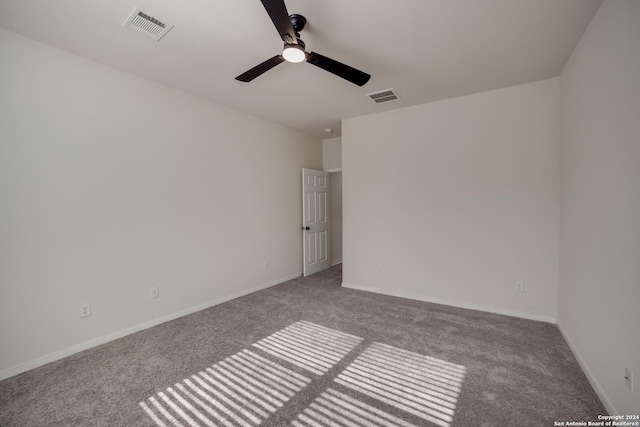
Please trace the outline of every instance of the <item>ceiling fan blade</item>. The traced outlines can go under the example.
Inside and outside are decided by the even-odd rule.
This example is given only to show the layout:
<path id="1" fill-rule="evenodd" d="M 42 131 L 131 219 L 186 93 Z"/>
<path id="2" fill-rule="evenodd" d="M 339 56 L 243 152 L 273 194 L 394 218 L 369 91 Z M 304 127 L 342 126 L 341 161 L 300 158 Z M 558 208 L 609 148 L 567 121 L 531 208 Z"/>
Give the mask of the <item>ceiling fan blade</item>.
<path id="1" fill-rule="evenodd" d="M 307 62 L 318 67 L 334 74 L 359 86 L 362 86 L 368 82 L 371 76 L 368 74 L 349 66 L 317 53 L 312 52 L 308 54 Z"/>
<path id="2" fill-rule="evenodd" d="M 236 77 L 236 81 L 237 80 L 244 82 L 249 82 L 259 76 L 268 71 L 277 65 L 285 61 L 281 55 L 277 55 L 273 57 L 254 67 L 242 74 Z"/>
<path id="3" fill-rule="evenodd" d="M 276 28 L 280 36 L 285 43 L 293 44 L 297 44 L 297 38 L 288 13 L 284 0 L 261 0 L 262 3 Z"/>

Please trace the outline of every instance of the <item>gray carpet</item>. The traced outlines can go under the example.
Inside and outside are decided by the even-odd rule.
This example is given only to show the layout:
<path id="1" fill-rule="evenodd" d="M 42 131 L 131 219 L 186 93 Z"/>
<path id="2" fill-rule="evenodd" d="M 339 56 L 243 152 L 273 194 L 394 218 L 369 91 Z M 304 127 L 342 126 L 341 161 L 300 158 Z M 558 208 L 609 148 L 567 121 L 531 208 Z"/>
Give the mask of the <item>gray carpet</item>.
<path id="1" fill-rule="evenodd" d="M 578 421 L 597 420 L 597 415 L 606 413 L 555 325 L 340 288 L 342 270 L 338 266 L 307 278 L 296 279 L 111 342 L 0 382 L 0 426 L 132 426 L 175 425 L 356 426 L 552 426 L 555 421 Z"/>

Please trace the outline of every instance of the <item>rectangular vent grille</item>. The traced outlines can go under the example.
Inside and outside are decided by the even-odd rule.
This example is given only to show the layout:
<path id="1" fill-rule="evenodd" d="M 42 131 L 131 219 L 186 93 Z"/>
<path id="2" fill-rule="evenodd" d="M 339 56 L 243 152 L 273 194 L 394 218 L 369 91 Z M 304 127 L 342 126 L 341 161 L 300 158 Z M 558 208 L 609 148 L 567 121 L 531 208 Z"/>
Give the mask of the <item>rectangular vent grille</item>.
<path id="1" fill-rule="evenodd" d="M 158 41 L 168 32 L 174 27 L 167 24 L 135 8 L 123 25 L 137 32 L 148 36 Z"/>
<path id="2" fill-rule="evenodd" d="M 378 103 L 382 103 L 391 101 L 399 99 L 397 95 L 394 93 L 392 88 L 372 93 L 366 94 L 366 96 L 370 97 L 374 102 Z"/>
<path id="3" fill-rule="evenodd" d="M 144 31 L 147 31 L 151 33 L 155 36 L 161 33 L 165 29 L 166 25 L 152 17 L 149 16 L 141 12 L 139 12 L 135 17 L 131 24 L 132 26 L 136 26 Z"/>

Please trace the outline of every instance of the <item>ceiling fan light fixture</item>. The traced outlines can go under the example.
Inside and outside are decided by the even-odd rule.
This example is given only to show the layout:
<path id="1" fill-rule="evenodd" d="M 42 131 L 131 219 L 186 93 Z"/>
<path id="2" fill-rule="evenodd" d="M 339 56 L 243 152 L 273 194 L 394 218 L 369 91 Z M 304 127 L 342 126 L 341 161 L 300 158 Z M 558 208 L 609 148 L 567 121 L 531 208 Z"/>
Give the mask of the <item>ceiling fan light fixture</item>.
<path id="1" fill-rule="evenodd" d="M 261 0 L 264 7 L 284 44 L 282 53 L 266 60 L 235 78 L 242 82 L 249 82 L 283 62 L 299 63 L 305 61 L 321 69 L 359 86 L 362 86 L 368 82 L 371 76 L 359 70 L 315 52 L 307 52 L 304 43 L 300 38 L 300 33 L 304 28 L 307 21 L 302 15 L 294 14 L 289 16 L 284 0 Z"/>
<path id="2" fill-rule="evenodd" d="M 300 44 L 285 44 L 282 55 L 286 61 L 294 63 L 298 63 L 302 62 L 306 60 L 306 53 L 304 49 L 304 45 Z"/>

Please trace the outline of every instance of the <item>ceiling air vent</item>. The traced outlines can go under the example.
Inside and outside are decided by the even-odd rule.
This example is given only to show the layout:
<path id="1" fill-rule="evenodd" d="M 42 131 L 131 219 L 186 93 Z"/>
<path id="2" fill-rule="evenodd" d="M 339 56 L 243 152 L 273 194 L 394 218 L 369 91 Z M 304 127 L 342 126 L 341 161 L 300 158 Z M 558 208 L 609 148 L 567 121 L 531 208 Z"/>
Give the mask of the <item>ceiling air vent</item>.
<path id="1" fill-rule="evenodd" d="M 135 31 L 148 36 L 158 41 L 174 27 L 162 22 L 156 18 L 147 14 L 136 8 L 135 8 L 123 25 Z"/>
<path id="2" fill-rule="evenodd" d="M 372 93 L 366 94 L 366 96 L 370 97 L 374 102 L 378 103 L 382 103 L 391 101 L 399 99 L 397 95 L 394 93 L 392 88 Z"/>

